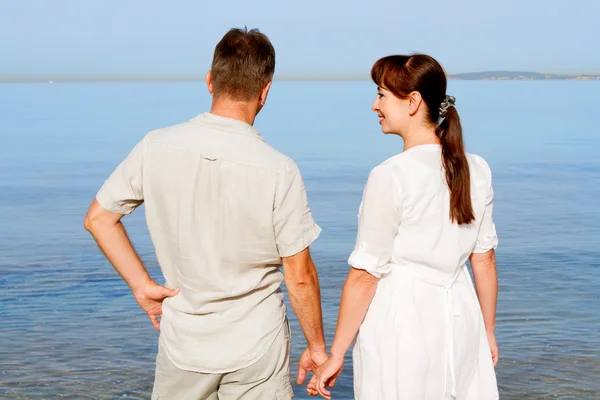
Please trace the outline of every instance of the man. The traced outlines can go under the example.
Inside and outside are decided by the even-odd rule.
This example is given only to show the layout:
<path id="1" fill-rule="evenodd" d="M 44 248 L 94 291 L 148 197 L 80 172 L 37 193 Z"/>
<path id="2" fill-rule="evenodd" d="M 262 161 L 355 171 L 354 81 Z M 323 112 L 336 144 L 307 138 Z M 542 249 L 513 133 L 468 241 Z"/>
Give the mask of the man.
<path id="1" fill-rule="evenodd" d="M 284 279 L 290 299 L 306 338 L 308 345 L 299 362 L 298 384 L 303 382 L 307 371 L 313 371 L 327 359 L 323 331 L 318 276 L 308 248 L 321 231 L 312 218 L 302 177 L 294 161 L 268 146 L 252 124 L 267 100 L 275 65 L 275 52 L 268 38 L 257 30 L 231 29 L 218 44 L 206 82 L 213 99 L 210 113 L 201 114 L 188 122 L 151 132 L 141 140 L 100 189 L 85 218 L 85 226 L 114 267 L 130 287 L 138 303 L 160 332 L 153 399 L 290 399 L 293 394 L 289 377 L 290 334 L 280 285 Z M 147 224 L 166 283 L 162 286 L 152 280 L 132 246 L 120 220 L 143 202 L 145 206 Z"/>

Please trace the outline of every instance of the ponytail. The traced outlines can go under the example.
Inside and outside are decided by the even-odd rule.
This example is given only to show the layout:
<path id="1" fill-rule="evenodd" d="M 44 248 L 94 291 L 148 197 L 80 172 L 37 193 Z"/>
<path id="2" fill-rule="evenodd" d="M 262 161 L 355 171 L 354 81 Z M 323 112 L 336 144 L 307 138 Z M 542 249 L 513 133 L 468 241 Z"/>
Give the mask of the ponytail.
<path id="1" fill-rule="evenodd" d="M 470 189 L 470 174 L 468 162 L 464 148 L 460 119 L 455 107 L 451 106 L 444 110 L 444 118 L 440 125 L 436 128 L 436 134 L 440 140 L 442 147 L 442 163 L 445 169 L 446 179 L 450 192 L 450 217 L 451 221 L 461 225 L 469 224 L 475 221 L 475 217 L 472 205 Z"/>

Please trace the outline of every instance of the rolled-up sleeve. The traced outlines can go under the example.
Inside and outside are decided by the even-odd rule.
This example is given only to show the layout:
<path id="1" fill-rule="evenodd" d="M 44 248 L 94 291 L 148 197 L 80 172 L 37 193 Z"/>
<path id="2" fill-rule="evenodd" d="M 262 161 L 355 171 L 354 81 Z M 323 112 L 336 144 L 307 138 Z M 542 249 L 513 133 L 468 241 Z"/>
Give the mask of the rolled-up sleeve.
<path id="1" fill-rule="evenodd" d="M 493 220 L 493 206 L 494 192 L 492 186 L 490 186 L 486 200 L 486 204 L 482 219 L 473 253 L 484 253 L 493 249 L 496 249 L 498 245 L 498 238 Z"/>
<path id="2" fill-rule="evenodd" d="M 401 222 L 401 210 L 400 187 L 394 179 L 393 170 L 385 165 L 380 165 L 371 171 L 363 193 L 363 197 L 359 211 L 359 215 L 357 239 L 354 250 L 349 258 L 348 263 L 352 267 L 365 270 L 372 275 L 379 278 L 391 269 L 390 263 L 395 239 Z"/>
<path id="3" fill-rule="evenodd" d="M 105 182 L 96 195 L 97 200 L 103 208 L 114 213 L 121 214 L 129 214 L 134 211 L 137 207 L 143 203 L 143 163 L 147 139 L 145 138 L 139 142 L 129 154 L 126 159 L 121 162 Z"/>
<path id="4" fill-rule="evenodd" d="M 309 206 L 306 189 L 300 172 L 294 160 L 288 159 L 279 172 L 274 202 L 273 219 L 275 238 L 277 247 L 280 257 L 288 257 L 296 254 L 307 248 L 320 235 L 321 229 L 314 221 Z"/>

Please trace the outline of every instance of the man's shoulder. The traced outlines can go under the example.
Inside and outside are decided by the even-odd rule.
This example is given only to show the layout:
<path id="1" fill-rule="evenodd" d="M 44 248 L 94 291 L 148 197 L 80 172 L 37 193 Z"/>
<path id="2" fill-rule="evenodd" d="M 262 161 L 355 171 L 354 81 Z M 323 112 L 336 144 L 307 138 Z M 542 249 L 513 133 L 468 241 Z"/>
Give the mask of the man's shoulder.
<path id="1" fill-rule="evenodd" d="M 194 130 L 192 120 L 186 121 L 171 125 L 154 129 L 149 132 L 146 136 L 146 140 L 153 142 L 159 141 L 171 138 L 180 134 L 189 133 Z"/>
<path id="2" fill-rule="evenodd" d="M 145 140 L 149 143 L 179 148 L 186 148 L 187 150 L 203 152 L 205 150 L 218 152 L 220 156 L 230 161 L 276 172 L 295 164 L 290 157 L 274 148 L 261 137 L 232 135 L 227 140 L 222 136 L 229 131 L 217 129 L 209 124 L 203 124 L 202 118 L 197 117 L 190 120 L 176 124 L 152 130 L 146 135 Z"/>
<path id="3" fill-rule="evenodd" d="M 297 168 L 295 163 L 292 158 L 276 149 L 267 143 L 263 141 L 263 146 L 265 150 L 265 154 L 268 155 L 268 160 L 264 160 L 267 162 L 275 169 L 280 170 L 284 168 L 292 166 L 292 168 Z"/>

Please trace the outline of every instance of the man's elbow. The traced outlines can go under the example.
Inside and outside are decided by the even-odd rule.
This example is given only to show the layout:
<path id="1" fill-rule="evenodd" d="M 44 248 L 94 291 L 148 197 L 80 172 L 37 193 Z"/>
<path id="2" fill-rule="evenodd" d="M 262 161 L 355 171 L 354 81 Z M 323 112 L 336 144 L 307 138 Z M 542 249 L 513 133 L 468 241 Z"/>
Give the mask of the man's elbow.
<path id="1" fill-rule="evenodd" d="M 92 233 L 95 231 L 98 224 L 97 218 L 96 218 L 88 212 L 85 217 L 83 223 L 84 229 L 90 233 L 94 234 Z"/>
<path id="2" fill-rule="evenodd" d="M 105 226 L 113 225 L 119 221 L 121 216 L 110 212 L 106 210 L 95 200 L 94 200 L 87 213 L 84 219 L 84 228 L 89 232 L 93 234 L 100 229 Z"/>
<path id="3" fill-rule="evenodd" d="M 311 285 L 318 282 L 318 274 L 314 263 L 310 255 L 309 249 L 307 248 L 302 251 L 292 256 L 286 257 L 283 258 L 284 277 L 287 285 L 290 286 L 292 285 L 302 287 Z"/>
<path id="4" fill-rule="evenodd" d="M 284 268 L 284 275 L 286 282 L 286 286 L 294 286 L 300 288 L 311 286 L 318 284 L 318 274 L 314 266 L 308 266 L 299 270 L 291 271 L 288 270 L 288 274 Z"/>

